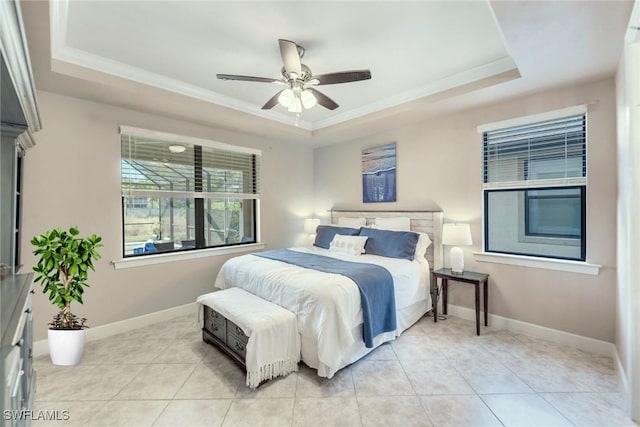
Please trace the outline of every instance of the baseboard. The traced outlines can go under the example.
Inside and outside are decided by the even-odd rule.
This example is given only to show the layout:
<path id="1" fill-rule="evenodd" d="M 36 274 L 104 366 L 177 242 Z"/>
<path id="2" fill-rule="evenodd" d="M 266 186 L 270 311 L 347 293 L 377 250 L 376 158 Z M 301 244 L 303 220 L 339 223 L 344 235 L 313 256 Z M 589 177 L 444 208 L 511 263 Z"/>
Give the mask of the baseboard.
<path id="1" fill-rule="evenodd" d="M 190 314 L 194 315 L 195 322 L 197 312 L 196 303 L 194 302 L 171 308 L 124 320 L 86 329 L 85 336 L 85 340 L 88 342 L 108 337 L 163 321 Z M 48 343 L 46 339 L 38 341 L 33 344 L 34 357 L 45 355 L 49 354 Z"/>
<path id="2" fill-rule="evenodd" d="M 625 373 L 614 344 L 607 342 L 508 318 L 489 313 L 489 322 L 491 326 L 534 337 L 548 340 L 559 344 L 571 346 L 589 352 L 612 357 L 616 365 L 616 369 L 620 378 L 620 383 L 626 392 L 628 386 Z M 190 314 L 196 314 L 196 303 L 190 303 L 179 306 L 108 324 L 86 329 L 86 341 L 92 341 L 108 337 L 163 321 Z M 475 310 L 450 304 L 447 309 L 449 314 L 468 320 L 475 320 Z M 48 344 L 46 339 L 34 342 L 34 357 L 48 354 Z"/>
<path id="3" fill-rule="evenodd" d="M 618 385 L 619 383 L 621 388 L 620 392 L 624 394 L 626 400 L 628 397 L 628 385 L 626 373 L 623 366 L 616 348 L 615 353 L 613 358 L 618 379 Z"/>
<path id="4" fill-rule="evenodd" d="M 617 354 L 615 344 L 599 340 L 534 324 L 508 318 L 492 314 L 489 314 L 489 325 L 501 329 L 503 329 L 537 338 L 543 339 L 563 345 L 567 345 L 573 347 L 589 352 L 615 358 Z M 461 318 L 475 321 L 475 310 L 469 308 L 448 304 L 448 313 Z M 485 313 L 481 312 L 481 320 L 482 320 Z"/>

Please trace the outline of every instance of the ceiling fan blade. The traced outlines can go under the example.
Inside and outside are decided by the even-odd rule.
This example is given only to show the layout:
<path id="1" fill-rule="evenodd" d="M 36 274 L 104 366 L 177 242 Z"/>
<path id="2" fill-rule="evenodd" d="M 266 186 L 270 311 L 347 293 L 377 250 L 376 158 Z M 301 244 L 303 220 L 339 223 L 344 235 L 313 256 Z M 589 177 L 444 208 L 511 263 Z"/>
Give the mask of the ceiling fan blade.
<path id="1" fill-rule="evenodd" d="M 272 109 L 274 106 L 278 104 L 278 99 L 280 95 L 285 89 L 282 90 L 278 92 L 263 105 L 262 109 L 265 110 Z"/>
<path id="2" fill-rule="evenodd" d="M 313 79 L 318 79 L 318 85 L 322 85 L 344 83 L 352 82 L 371 79 L 371 74 L 370 70 L 355 70 L 353 71 L 348 71 L 331 73 L 314 76 L 313 75 Z"/>
<path id="3" fill-rule="evenodd" d="M 216 74 L 216 78 L 223 80 L 228 80 L 249 81 L 254 82 L 277 83 L 284 83 L 278 79 L 259 77 L 247 76 L 238 75 L 220 74 Z"/>
<path id="4" fill-rule="evenodd" d="M 302 70 L 300 58 L 298 51 L 297 44 L 289 40 L 279 39 L 279 43 L 280 51 L 285 69 L 288 74 L 295 73 L 296 76 L 300 77 L 302 74 Z"/>
<path id="5" fill-rule="evenodd" d="M 335 110 L 339 105 L 334 101 L 330 98 L 317 90 L 313 88 L 307 88 L 306 90 L 310 91 L 314 95 L 316 99 L 318 104 L 330 110 Z"/>

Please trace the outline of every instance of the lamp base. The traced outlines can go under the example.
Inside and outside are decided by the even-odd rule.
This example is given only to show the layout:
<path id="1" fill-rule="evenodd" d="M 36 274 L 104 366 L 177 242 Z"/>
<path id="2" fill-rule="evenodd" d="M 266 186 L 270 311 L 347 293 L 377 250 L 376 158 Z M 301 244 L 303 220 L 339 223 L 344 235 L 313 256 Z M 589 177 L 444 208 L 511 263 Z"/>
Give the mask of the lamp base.
<path id="1" fill-rule="evenodd" d="M 451 249 L 450 254 L 450 260 L 451 270 L 453 274 L 462 275 L 464 272 L 464 254 L 461 248 L 456 246 Z"/>

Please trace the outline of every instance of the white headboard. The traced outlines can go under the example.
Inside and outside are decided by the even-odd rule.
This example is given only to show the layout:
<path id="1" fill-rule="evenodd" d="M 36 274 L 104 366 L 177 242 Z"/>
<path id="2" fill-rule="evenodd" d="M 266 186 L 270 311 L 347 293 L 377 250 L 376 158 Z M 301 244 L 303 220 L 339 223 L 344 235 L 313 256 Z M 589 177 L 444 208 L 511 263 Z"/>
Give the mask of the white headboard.
<path id="1" fill-rule="evenodd" d="M 443 254 L 442 237 L 443 215 L 443 211 L 400 211 L 356 210 L 341 210 L 331 210 L 331 224 L 337 224 L 340 217 L 355 218 L 365 217 L 367 221 L 367 225 L 372 225 L 376 217 L 384 218 L 403 217 L 409 217 L 411 230 L 428 234 L 433 243 L 428 249 L 425 257 L 429 262 L 430 266 L 434 271 L 443 267 Z"/>

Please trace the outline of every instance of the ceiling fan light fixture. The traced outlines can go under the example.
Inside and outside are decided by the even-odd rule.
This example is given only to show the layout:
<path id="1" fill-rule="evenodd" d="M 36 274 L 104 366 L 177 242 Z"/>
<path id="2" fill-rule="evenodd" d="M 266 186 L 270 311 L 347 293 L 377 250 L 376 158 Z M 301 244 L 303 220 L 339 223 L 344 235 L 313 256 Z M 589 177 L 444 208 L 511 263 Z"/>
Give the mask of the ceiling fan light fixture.
<path id="1" fill-rule="evenodd" d="M 278 104 L 297 114 L 301 112 L 303 107 L 308 110 L 317 104 L 332 111 L 340 106 L 329 97 L 311 86 L 330 85 L 360 81 L 372 79 L 370 70 L 366 69 L 327 73 L 315 76 L 307 65 L 300 63 L 305 51 L 303 47 L 290 40 L 278 39 L 283 65 L 280 71 L 280 77 L 276 79 L 262 77 L 227 74 L 216 74 L 217 79 L 255 82 L 272 83 L 289 86 L 283 90 L 276 93 L 262 106 L 261 110 L 270 110 Z"/>
<path id="2" fill-rule="evenodd" d="M 291 103 L 288 107 L 288 111 L 294 113 L 300 113 L 302 110 L 302 104 L 300 98 L 296 97 L 294 97 Z"/>
<path id="3" fill-rule="evenodd" d="M 311 91 L 307 90 L 304 90 L 301 94 L 300 98 L 301 98 L 302 105 L 303 105 L 305 109 L 309 109 L 316 105 L 317 104 L 317 100 L 316 98 Z"/>
<path id="4" fill-rule="evenodd" d="M 284 90 L 283 90 L 279 96 L 278 101 L 282 106 L 286 108 L 290 107 L 291 104 L 295 98 L 295 96 L 292 90 L 293 89 L 288 88 Z"/>

